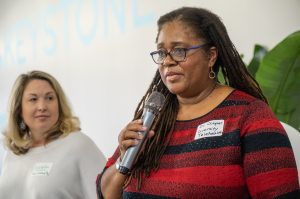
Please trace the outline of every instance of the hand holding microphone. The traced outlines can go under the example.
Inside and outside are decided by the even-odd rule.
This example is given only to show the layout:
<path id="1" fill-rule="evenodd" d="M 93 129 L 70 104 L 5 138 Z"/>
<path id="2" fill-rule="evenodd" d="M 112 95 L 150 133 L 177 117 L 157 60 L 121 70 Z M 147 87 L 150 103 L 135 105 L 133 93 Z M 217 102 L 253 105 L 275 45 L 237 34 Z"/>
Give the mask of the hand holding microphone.
<path id="1" fill-rule="evenodd" d="M 118 167 L 119 172 L 125 175 L 129 173 L 131 169 L 137 158 L 137 156 L 145 141 L 148 135 L 148 133 L 155 119 L 158 114 L 164 103 L 165 99 L 164 95 L 158 92 L 154 91 L 149 97 L 145 105 L 142 116 L 143 125 L 146 129 L 139 130 L 141 124 L 138 123 L 138 121 L 134 121 L 129 124 L 122 134 L 123 140 L 119 138 L 119 142 L 122 142 L 125 146 L 125 144 L 129 146 L 126 151 L 122 160 L 122 161 Z M 133 131 L 138 130 L 138 133 Z M 130 137 L 132 139 L 126 139 Z"/>

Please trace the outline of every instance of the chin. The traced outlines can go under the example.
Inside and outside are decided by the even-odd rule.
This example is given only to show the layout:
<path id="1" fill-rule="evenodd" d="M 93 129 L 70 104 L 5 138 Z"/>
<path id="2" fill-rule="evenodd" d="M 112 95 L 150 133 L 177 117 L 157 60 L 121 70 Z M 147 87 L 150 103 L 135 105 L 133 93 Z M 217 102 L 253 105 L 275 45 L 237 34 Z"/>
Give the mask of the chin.
<path id="1" fill-rule="evenodd" d="M 178 83 L 169 83 L 166 85 L 168 89 L 171 93 L 176 95 L 181 93 L 185 91 L 186 89 L 186 85 L 185 87 L 182 83 L 176 82 Z"/>
<path id="2" fill-rule="evenodd" d="M 173 88 L 169 88 L 168 86 L 168 90 L 173 94 L 177 95 L 183 92 L 183 90 L 181 89 Z"/>

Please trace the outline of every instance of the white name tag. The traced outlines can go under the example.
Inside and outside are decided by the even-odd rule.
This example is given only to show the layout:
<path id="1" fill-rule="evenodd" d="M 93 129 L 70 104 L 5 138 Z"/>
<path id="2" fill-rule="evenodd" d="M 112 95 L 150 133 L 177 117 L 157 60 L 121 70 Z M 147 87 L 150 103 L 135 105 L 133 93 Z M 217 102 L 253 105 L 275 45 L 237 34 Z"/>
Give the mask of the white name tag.
<path id="1" fill-rule="evenodd" d="M 223 134 L 224 120 L 211 120 L 211 121 L 204 123 L 198 126 L 197 129 L 195 136 L 195 140 L 207 137 L 211 137 L 220 136 Z"/>
<path id="2" fill-rule="evenodd" d="M 49 176 L 53 163 L 49 162 L 39 162 L 41 163 L 36 163 L 33 168 L 31 175 L 34 176 Z"/>

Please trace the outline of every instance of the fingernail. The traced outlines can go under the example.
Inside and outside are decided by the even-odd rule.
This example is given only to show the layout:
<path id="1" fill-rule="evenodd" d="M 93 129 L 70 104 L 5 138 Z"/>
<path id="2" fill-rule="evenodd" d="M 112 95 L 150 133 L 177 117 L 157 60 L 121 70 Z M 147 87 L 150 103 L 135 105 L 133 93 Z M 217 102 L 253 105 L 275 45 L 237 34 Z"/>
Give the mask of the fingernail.
<path id="1" fill-rule="evenodd" d="M 138 132 L 139 139 L 142 139 L 143 138 L 143 134 L 140 132 Z"/>

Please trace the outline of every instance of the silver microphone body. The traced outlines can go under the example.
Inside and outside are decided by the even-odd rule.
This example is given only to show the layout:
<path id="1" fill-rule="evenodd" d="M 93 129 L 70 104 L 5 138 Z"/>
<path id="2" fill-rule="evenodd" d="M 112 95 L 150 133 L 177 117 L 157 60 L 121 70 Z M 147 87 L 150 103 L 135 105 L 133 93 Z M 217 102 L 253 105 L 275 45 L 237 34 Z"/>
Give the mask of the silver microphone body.
<path id="1" fill-rule="evenodd" d="M 144 114 L 143 118 L 142 116 L 143 122 L 143 127 L 144 125 L 147 129 L 146 131 L 140 131 L 139 134 L 140 132 L 143 136 L 144 137 L 140 140 L 139 140 L 138 144 L 134 146 L 127 149 L 121 163 L 120 164 L 119 169 L 120 173 L 125 174 L 127 174 L 132 168 L 132 166 L 143 144 L 146 139 L 149 130 L 148 130 L 151 126 L 155 118 L 155 114 L 149 111 L 146 111 Z"/>
<path id="2" fill-rule="evenodd" d="M 145 131 L 140 131 L 140 132 L 143 136 L 143 138 L 139 141 L 137 145 L 128 148 L 126 151 L 118 168 L 119 172 L 125 175 L 129 173 L 132 168 L 132 167 L 136 160 L 139 152 L 142 147 L 144 142 L 147 138 L 147 135 L 155 119 L 162 107 L 165 101 L 165 99 L 164 95 L 156 91 L 155 91 L 151 93 L 151 94 L 145 105 L 142 116 L 143 124 L 143 126 L 147 128 L 146 129 Z"/>

